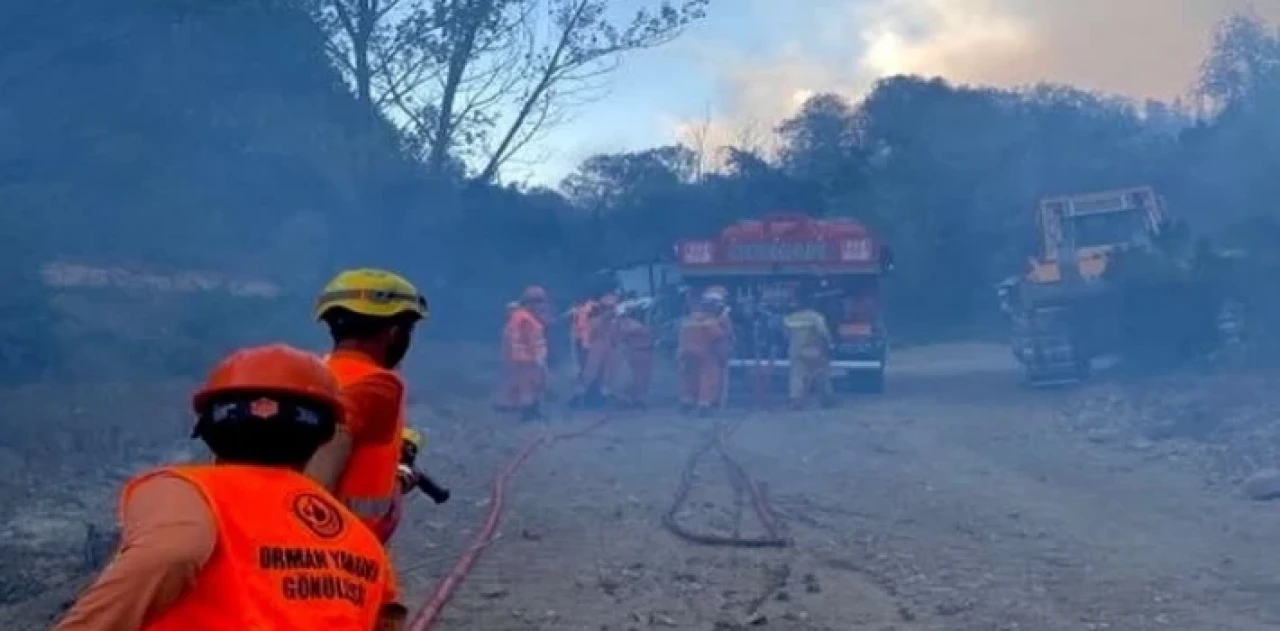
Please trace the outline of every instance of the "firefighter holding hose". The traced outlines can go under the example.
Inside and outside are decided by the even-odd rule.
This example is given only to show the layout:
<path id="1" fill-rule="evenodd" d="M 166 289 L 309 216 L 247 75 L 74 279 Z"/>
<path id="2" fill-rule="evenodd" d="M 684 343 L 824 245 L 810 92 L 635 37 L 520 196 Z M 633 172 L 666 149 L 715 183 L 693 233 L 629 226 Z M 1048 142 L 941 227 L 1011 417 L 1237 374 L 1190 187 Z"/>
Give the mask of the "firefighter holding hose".
<path id="1" fill-rule="evenodd" d="M 601 297 L 590 319 L 587 336 L 586 359 L 575 389 L 575 393 L 570 402 L 572 406 L 600 407 L 613 399 L 610 382 L 611 368 L 616 359 L 617 345 L 618 295 L 610 293 Z"/>
<path id="2" fill-rule="evenodd" d="M 341 272 L 325 286 L 317 301 L 315 317 L 328 326 L 334 345 L 327 362 L 339 383 L 348 414 L 332 440 L 319 450 L 308 468 L 308 473 L 327 486 L 385 542 L 391 538 L 402 514 L 396 484 L 405 420 L 405 387 L 397 370 L 410 348 L 415 327 L 430 316 L 426 298 L 407 280 L 388 271 L 364 268 Z"/>
<path id="3" fill-rule="evenodd" d="M 679 327 L 677 356 L 680 382 L 680 401 L 683 412 L 696 412 L 700 416 L 709 416 L 723 398 L 728 359 L 732 343 L 732 336 L 722 299 L 714 291 L 704 294 L 691 313 L 683 319 Z"/>
<path id="4" fill-rule="evenodd" d="M 615 368 L 625 365 L 627 369 L 627 380 L 619 385 L 617 389 L 621 403 L 626 407 L 644 408 L 652 379 L 654 343 L 652 330 L 648 323 L 648 312 L 654 301 L 648 297 L 629 300 L 620 305 L 616 328 L 618 356 L 613 364 Z"/>
<path id="5" fill-rule="evenodd" d="M 214 456 L 213 464 L 163 467 L 127 481 L 120 498 L 121 546 L 99 576 L 78 598 L 54 629 L 58 631 L 210 631 L 224 629 L 403 629 L 407 611 L 399 602 L 394 573 L 383 545 L 353 514 L 301 470 L 317 449 L 332 437 L 344 416 L 337 380 L 325 364 L 310 353 L 280 344 L 240 350 L 218 363 L 192 401 L 197 420 L 192 434 L 206 443 Z M 344 559 L 341 571 L 329 559 Z"/>

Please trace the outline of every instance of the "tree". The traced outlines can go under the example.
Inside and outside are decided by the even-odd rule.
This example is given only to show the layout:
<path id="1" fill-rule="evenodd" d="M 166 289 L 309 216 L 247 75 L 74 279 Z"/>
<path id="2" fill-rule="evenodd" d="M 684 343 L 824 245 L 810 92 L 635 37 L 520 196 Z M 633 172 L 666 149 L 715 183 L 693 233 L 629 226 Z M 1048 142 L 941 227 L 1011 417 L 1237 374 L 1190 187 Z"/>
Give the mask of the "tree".
<path id="1" fill-rule="evenodd" d="M 1268 84 L 1274 84 L 1280 71 L 1280 36 L 1254 12 L 1234 14 L 1220 22 L 1215 30 L 1211 52 L 1202 64 L 1198 88 L 1199 94 L 1213 102 L 1215 106 L 1225 109 L 1250 104 L 1261 89 Z"/>
<path id="2" fill-rule="evenodd" d="M 349 79 L 358 100 L 400 121 L 407 139 L 433 172 L 441 173 L 451 167 L 451 154 L 472 164 L 477 182 L 494 181 L 501 167 L 576 108 L 600 96 L 603 80 L 626 53 L 665 44 L 678 35 L 688 23 L 703 17 L 708 0 L 663 0 L 654 8 L 641 8 L 627 21 L 617 21 L 608 14 L 608 0 L 315 0 L 314 13 L 330 35 L 330 54 Z"/>
<path id="3" fill-rule="evenodd" d="M 657 191 L 692 182 L 696 175 L 697 154 L 689 148 L 677 145 L 657 148 L 631 153 L 598 155 L 588 159 L 562 181 L 561 187 L 571 202 L 581 208 L 607 213 L 625 207 L 631 200 L 645 197 Z"/>
<path id="4" fill-rule="evenodd" d="M 651 258 L 668 251 L 675 238 L 697 224 L 697 210 L 691 203 L 699 157 L 693 150 L 682 146 L 668 146 L 638 152 L 595 156 L 585 161 L 561 183 L 561 188 L 572 205 L 588 217 L 590 237 L 587 244 L 597 264 L 623 265 L 635 260 Z"/>
<path id="5" fill-rule="evenodd" d="M 796 116 L 783 122 L 777 129 L 781 142 L 780 165 L 791 176 L 810 182 L 829 198 L 847 195 L 864 183 L 868 153 L 860 135 L 854 109 L 842 98 L 831 93 L 810 98 Z"/>
<path id="6" fill-rule="evenodd" d="M 590 100 L 597 94 L 598 80 L 614 70 L 625 53 L 658 46 L 670 42 L 691 22 L 705 16 L 705 8 L 710 0 L 680 0 L 678 4 L 665 0 L 655 9 L 640 8 L 630 20 L 619 25 L 607 17 L 607 0 L 545 0 L 548 15 L 543 37 L 535 36 L 529 67 L 523 69 L 528 79 L 518 97 L 516 109 L 476 179 L 489 182 L 496 176 L 499 168 L 517 152 L 539 136 L 548 125 L 558 121 L 575 106 Z"/>

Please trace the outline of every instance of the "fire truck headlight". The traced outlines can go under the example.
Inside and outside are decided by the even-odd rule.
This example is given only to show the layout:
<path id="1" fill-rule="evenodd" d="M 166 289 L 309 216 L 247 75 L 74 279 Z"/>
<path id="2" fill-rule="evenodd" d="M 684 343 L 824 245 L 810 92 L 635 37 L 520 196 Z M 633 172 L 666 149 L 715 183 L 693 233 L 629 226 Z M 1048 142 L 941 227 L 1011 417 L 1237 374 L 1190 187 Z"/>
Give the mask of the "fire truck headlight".
<path id="1" fill-rule="evenodd" d="M 695 241 L 682 244 L 681 259 L 684 264 L 705 264 L 713 262 L 713 243 L 706 241 Z"/>
<path id="2" fill-rule="evenodd" d="M 872 244 L 870 239 L 864 238 L 857 239 L 846 239 L 841 242 L 840 253 L 840 260 L 846 262 L 869 261 L 872 256 Z"/>

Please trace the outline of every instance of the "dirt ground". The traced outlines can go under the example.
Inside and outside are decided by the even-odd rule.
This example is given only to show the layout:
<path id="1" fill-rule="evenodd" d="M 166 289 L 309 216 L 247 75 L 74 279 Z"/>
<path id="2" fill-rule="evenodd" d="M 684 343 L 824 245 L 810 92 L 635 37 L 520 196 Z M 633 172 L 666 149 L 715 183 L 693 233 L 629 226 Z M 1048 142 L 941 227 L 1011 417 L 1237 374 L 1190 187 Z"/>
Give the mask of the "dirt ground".
<path id="1" fill-rule="evenodd" d="M 1092 630 L 1280 630 L 1280 504 L 1248 501 L 1229 483 L 1245 473 L 1211 477 L 1200 456 L 1211 447 L 1173 449 L 1173 439 L 1129 438 L 1113 424 L 1123 405 L 1097 412 L 1098 404 L 1127 397 L 1122 386 L 1103 384 L 1063 391 L 1027 391 L 1019 386 L 1006 348 L 958 343 L 904 351 L 895 357 L 886 395 L 856 397 L 835 410 L 808 412 L 729 410 L 744 421 L 732 442 L 739 460 L 767 490 L 795 545 L 780 550 L 708 548 L 679 540 L 661 526 L 684 462 L 715 421 L 680 417 L 661 399 L 647 412 L 621 413 L 589 435 L 550 445 L 536 454 L 511 485 L 504 525 L 439 621 L 438 629 L 532 630 L 721 629 L 1025 631 Z M 425 465 L 456 492 L 444 507 L 417 499 L 393 549 L 415 606 L 468 543 L 488 507 L 490 474 L 542 427 L 495 416 L 474 389 L 450 388 L 413 409 L 416 421 L 432 431 Z M 85 522 L 110 501 L 109 490 L 126 466 L 98 477 L 77 477 L 72 499 L 20 501 L 4 527 L 1 618 L 35 630 L 74 592 Z M 761 529 L 736 499 L 722 466 L 707 457 L 681 519 L 702 530 L 756 534 Z M 552 419 L 553 431 L 582 426 L 596 418 L 586 413 Z M 1166 409 L 1209 405 L 1165 396 Z M 163 441 L 137 459 L 175 448 Z M 1280 401 L 1264 382 L 1262 400 Z"/>

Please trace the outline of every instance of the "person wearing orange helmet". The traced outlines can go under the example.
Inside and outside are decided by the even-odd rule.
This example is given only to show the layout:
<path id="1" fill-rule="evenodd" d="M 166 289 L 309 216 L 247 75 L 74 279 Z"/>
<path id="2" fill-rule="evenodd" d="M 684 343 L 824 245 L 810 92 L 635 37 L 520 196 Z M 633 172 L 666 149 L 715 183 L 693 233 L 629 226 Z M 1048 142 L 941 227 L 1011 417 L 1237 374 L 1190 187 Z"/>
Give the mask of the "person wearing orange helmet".
<path id="1" fill-rule="evenodd" d="M 328 327 L 334 346 L 326 361 L 339 382 L 348 414 L 332 440 L 319 450 L 306 471 L 329 489 L 385 542 L 394 534 L 402 515 L 402 500 L 395 483 L 400 458 L 401 436 L 407 424 L 405 405 L 406 388 L 397 370 L 411 347 L 415 328 L 431 317 L 427 299 L 406 279 L 384 270 L 366 268 L 343 271 L 330 281 L 318 296 L 314 316 Z"/>
<path id="2" fill-rule="evenodd" d="M 571 309 L 568 315 L 570 319 L 570 327 L 571 347 L 577 375 L 580 377 L 586 365 L 591 318 L 598 306 L 598 301 L 593 295 L 585 298 Z"/>
<path id="3" fill-rule="evenodd" d="M 507 374 L 503 391 L 505 408 L 518 411 L 522 420 L 528 421 L 543 419 L 541 404 L 545 392 L 548 368 L 548 348 L 546 330 L 549 297 L 545 289 L 539 286 L 529 286 L 524 291 L 517 307 L 508 311 L 508 316 L 502 334 L 502 352 Z"/>
<path id="4" fill-rule="evenodd" d="M 639 298 L 627 301 L 620 307 L 616 325 L 616 359 L 612 364 L 615 375 L 611 380 L 616 384 L 623 406 L 644 408 L 652 379 L 654 343 L 654 337 L 648 320 L 653 301 L 649 298 Z M 627 380 L 619 380 L 616 375 L 624 365 L 627 370 Z"/>
<path id="5" fill-rule="evenodd" d="M 586 340 L 586 357 L 578 381 L 575 394 L 571 403 L 575 405 L 601 405 L 611 398 L 609 378 L 615 371 L 617 336 L 617 324 L 618 296 L 614 293 L 607 293 L 600 298 L 590 318 Z"/>
<path id="6" fill-rule="evenodd" d="M 701 416 L 711 415 L 714 406 L 721 403 L 727 370 L 727 363 L 732 345 L 732 330 L 722 298 L 713 292 L 708 292 L 679 325 L 677 355 L 680 387 L 679 398 L 683 411 L 696 412 Z"/>
<path id="7" fill-rule="evenodd" d="M 309 353 L 280 344 L 239 350 L 218 364 L 191 402 L 197 418 L 192 435 L 206 442 L 214 457 L 213 464 L 167 466 L 139 475 L 126 483 L 119 499 L 123 542 L 109 563 L 54 627 L 56 631 L 124 630 L 155 631 L 212 631 L 226 629 L 402 629 L 407 612 L 399 602 L 394 573 L 383 545 L 359 519 L 302 470 L 317 448 L 331 437 L 344 416 L 337 381 L 322 361 Z"/>

